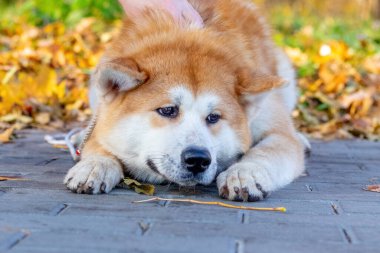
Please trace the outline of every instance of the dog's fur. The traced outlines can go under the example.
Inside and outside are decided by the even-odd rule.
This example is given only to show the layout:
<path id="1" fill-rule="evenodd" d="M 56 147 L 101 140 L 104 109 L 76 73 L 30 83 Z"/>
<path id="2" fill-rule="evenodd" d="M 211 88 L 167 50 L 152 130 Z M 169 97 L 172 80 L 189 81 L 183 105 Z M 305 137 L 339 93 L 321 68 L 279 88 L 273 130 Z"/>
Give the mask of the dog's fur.
<path id="1" fill-rule="evenodd" d="M 256 201 L 265 198 L 268 193 L 288 184 L 304 171 L 304 146 L 293 125 L 290 115 L 296 101 L 296 92 L 294 71 L 287 57 L 272 43 L 270 31 L 256 8 L 249 0 L 191 0 L 192 5 L 198 10 L 204 20 L 205 28 L 196 28 L 191 22 L 178 24 L 167 13 L 147 9 L 143 19 L 136 23 L 127 19 L 120 34 L 114 41 L 98 65 L 92 77 L 92 91 L 96 93 L 95 105 L 98 118 L 94 130 L 84 148 L 81 161 L 68 172 L 64 182 L 70 190 L 80 193 L 98 193 L 111 191 L 123 176 L 123 169 L 140 180 L 156 183 L 171 181 L 181 185 L 210 184 L 216 177 L 220 196 L 232 200 Z M 211 153 L 212 161 L 206 172 L 195 175 L 184 169 L 180 159 L 182 151 L 190 145 L 206 148 Z M 156 109 L 175 104 L 179 109 L 179 115 L 174 118 L 167 118 L 158 114 Z M 205 120 L 210 113 L 221 115 L 220 121 L 214 124 L 207 124 Z"/>

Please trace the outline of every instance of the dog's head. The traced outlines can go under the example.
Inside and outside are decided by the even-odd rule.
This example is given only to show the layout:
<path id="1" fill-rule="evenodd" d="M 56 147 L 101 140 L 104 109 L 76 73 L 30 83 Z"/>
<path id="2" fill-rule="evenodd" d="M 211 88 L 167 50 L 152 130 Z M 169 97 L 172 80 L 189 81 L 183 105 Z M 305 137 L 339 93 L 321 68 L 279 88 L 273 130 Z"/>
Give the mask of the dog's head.
<path id="1" fill-rule="evenodd" d="M 250 70 L 232 49 L 227 49 L 223 41 L 213 42 L 206 31 L 183 31 L 179 30 L 153 35 L 141 39 L 127 50 L 125 48 L 125 40 L 119 39 L 100 63 L 93 77 L 100 101 L 97 124 L 94 134 L 103 147 L 120 159 L 134 176 L 140 179 L 155 182 L 170 181 L 183 185 L 208 184 L 213 181 L 217 173 L 238 160 L 249 148 L 252 142 L 245 106 L 246 101 L 243 97 L 248 94 L 256 94 L 277 86 L 283 82 L 279 79 L 266 74 Z"/>

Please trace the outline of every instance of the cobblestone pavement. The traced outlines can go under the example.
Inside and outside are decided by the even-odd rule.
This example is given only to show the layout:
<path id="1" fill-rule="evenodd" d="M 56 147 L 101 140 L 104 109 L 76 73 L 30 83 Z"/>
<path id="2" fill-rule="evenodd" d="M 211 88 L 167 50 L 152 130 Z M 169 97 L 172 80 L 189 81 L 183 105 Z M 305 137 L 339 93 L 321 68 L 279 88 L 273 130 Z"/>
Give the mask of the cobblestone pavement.
<path id="1" fill-rule="evenodd" d="M 266 201 L 245 205 L 270 207 L 285 206 L 288 211 L 284 213 L 245 211 L 219 207 L 167 202 L 132 204 L 131 201 L 148 198 L 125 189 L 118 189 L 107 195 L 78 195 L 67 191 L 62 183 L 65 173 L 73 164 L 68 153 L 51 147 L 43 141 L 43 133 L 34 131 L 21 132 L 24 138 L 17 139 L 13 144 L 0 145 L 0 176 L 22 176 L 29 181 L 0 181 L 0 252 L 50 253 L 55 252 L 204 252 L 231 253 L 258 252 L 380 252 L 380 194 L 361 190 L 366 184 L 380 183 L 380 143 L 356 141 L 313 142 L 313 152 L 308 161 L 307 175 L 285 188 L 272 194 Z M 199 200 L 219 200 L 215 186 L 184 189 L 172 185 L 158 187 L 157 195 L 163 197 L 189 197 Z"/>

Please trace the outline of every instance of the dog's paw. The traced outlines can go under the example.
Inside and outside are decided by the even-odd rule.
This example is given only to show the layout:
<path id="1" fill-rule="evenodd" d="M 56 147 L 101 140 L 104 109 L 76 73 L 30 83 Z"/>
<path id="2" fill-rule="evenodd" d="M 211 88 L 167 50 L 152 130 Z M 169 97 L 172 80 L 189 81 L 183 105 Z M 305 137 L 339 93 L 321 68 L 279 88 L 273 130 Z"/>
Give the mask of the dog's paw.
<path id="1" fill-rule="evenodd" d="M 91 158 L 86 158 L 82 160 L 69 170 L 64 180 L 64 184 L 72 191 L 78 193 L 96 194 L 103 193 L 108 193 L 120 182 L 123 177 L 123 173 L 120 164 L 112 159 L 104 157 L 93 157 Z"/>
<path id="2" fill-rule="evenodd" d="M 272 189 L 272 182 L 267 172 L 263 169 L 251 163 L 238 163 L 233 165 L 227 170 L 221 173 L 217 178 L 217 186 L 219 191 L 219 195 L 223 198 L 230 200 L 237 201 L 241 201 L 254 202 L 262 200 L 267 197 L 269 193 L 269 189 Z"/>

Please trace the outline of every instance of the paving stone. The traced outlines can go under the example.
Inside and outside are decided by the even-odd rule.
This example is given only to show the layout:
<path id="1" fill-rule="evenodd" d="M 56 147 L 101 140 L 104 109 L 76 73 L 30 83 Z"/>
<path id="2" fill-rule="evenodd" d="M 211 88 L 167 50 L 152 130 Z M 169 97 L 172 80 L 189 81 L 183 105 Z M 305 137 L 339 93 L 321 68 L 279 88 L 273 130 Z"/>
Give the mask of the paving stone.
<path id="1" fill-rule="evenodd" d="M 371 202 L 356 200 L 358 201 L 340 201 L 340 207 L 341 205 L 343 211 L 347 213 L 359 213 L 364 214 L 362 213 L 371 214 L 375 214 L 379 215 L 380 213 L 380 201 L 371 201 Z M 374 195 L 377 193 L 371 193 Z"/>
<path id="2" fill-rule="evenodd" d="M 0 252 L 9 250 L 11 249 L 21 241 L 25 238 L 27 237 L 28 233 L 22 230 L 18 230 L 20 231 L 15 231 L 11 232 L 11 231 L 0 233 Z"/>
<path id="3" fill-rule="evenodd" d="M 104 234 L 103 236 L 96 236 L 86 233 L 77 234 L 69 233 L 61 233 L 59 237 L 51 234 L 40 233 L 27 238 L 11 252 L 44 252 L 48 253 L 53 252 L 121 252 L 134 252 L 139 253 L 143 252 L 162 253 L 166 252 L 173 253 L 192 253 L 196 252 L 203 253 L 215 252 L 226 253 L 233 252 L 235 240 L 215 237 L 207 238 L 196 238 L 169 236 L 149 236 L 149 235 L 137 237 L 123 234 L 113 235 Z"/>
<path id="4" fill-rule="evenodd" d="M 270 241 L 254 240 L 247 240 L 244 245 L 244 252 L 297 252 L 320 253 L 356 253 L 360 252 L 371 253 L 379 253 L 379 245 L 357 245 L 338 243 L 325 242 L 309 244 L 310 243 L 303 243 L 283 242 Z"/>
<path id="5" fill-rule="evenodd" d="M 378 246 L 378 251 L 380 248 L 380 244 L 379 235 L 380 235 L 378 227 L 359 226 L 355 226 L 354 225 L 353 230 L 358 238 L 361 242 L 371 243 Z"/>
<path id="6" fill-rule="evenodd" d="M 338 227 L 331 225 L 325 225 L 321 226 L 315 225 L 307 227 L 300 225 L 281 223 L 271 223 L 269 229 L 267 224 L 263 223 L 247 224 L 227 224 L 223 225 L 219 224 L 205 224 L 191 223 L 183 226 L 172 223 L 161 222 L 152 227 L 151 234 L 163 234 L 168 231 L 173 235 L 179 236 L 206 237 L 218 236 L 227 238 L 232 237 L 247 239 L 252 239 L 269 238 L 272 240 L 286 241 L 290 240 L 295 243 L 300 242 L 308 242 L 312 243 L 319 242 L 344 242 Z"/>

